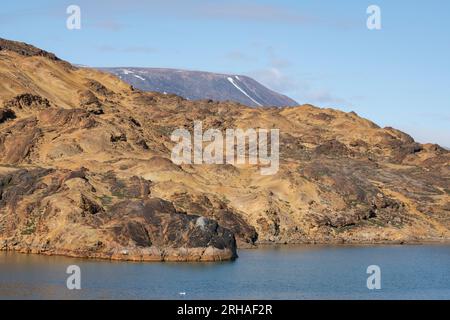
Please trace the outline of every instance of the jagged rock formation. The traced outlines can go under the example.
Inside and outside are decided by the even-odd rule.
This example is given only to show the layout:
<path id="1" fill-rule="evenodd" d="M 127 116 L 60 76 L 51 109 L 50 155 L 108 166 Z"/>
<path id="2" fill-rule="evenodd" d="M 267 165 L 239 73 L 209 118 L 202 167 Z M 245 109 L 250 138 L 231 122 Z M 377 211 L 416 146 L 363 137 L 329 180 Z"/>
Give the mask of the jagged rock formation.
<path id="1" fill-rule="evenodd" d="M 177 96 L 140 91 L 109 74 L 86 68 L 75 68 L 52 56 L 16 49 L 16 44 L 2 39 L 0 54 L 0 249 L 49 254 L 145 261 L 211 261 L 236 258 L 236 248 L 263 243 L 387 243 L 445 241 L 450 240 L 450 152 L 436 145 L 416 143 L 410 136 L 392 128 L 382 128 L 354 114 L 307 105 L 285 108 L 250 108 L 231 102 L 189 101 Z M 256 165 L 176 165 L 169 159 L 174 142 L 169 137 L 175 128 L 192 128 L 194 120 L 202 121 L 204 128 L 280 128 L 280 170 L 273 176 L 262 176 Z"/>

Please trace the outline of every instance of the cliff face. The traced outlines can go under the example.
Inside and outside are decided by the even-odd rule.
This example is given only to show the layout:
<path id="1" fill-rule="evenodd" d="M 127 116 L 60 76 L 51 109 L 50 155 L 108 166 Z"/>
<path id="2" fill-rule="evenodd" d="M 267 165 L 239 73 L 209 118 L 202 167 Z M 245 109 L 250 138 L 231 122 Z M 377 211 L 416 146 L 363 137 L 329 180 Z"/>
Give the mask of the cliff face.
<path id="1" fill-rule="evenodd" d="M 112 75 L 89 69 L 78 69 L 40 50 L 23 52 L 4 40 L 0 45 L 0 249 L 5 250 L 131 260 L 211 261 L 236 258 L 236 246 L 251 246 L 256 243 L 364 243 L 434 241 L 450 241 L 450 152 L 436 145 L 420 145 L 406 134 L 391 128 L 382 128 L 354 114 L 307 105 L 287 108 L 254 109 L 233 103 L 206 101 L 188 101 L 177 96 L 142 92 L 131 87 Z M 256 165 L 176 165 L 169 160 L 173 145 L 169 135 L 177 128 L 192 128 L 194 120 L 202 121 L 204 129 L 213 128 L 280 128 L 280 169 L 275 175 L 263 176 Z"/>

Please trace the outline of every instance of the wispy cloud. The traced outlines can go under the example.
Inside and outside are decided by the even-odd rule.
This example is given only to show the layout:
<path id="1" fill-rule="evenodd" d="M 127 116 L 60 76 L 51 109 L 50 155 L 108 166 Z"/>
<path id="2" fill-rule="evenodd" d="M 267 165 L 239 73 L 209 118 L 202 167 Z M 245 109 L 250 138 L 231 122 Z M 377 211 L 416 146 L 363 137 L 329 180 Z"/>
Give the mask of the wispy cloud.
<path id="1" fill-rule="evenodd" d="M 159 52 L 159 49 L 153 47 L 139 46 L 132 46 L 130 47 L 124 48 L 123 51 L 129 53 L 138 53 L 147 54 L 151 54 Z"/>
<path id="2" fill-rule="evenodd" d="M 416 115 L 422 118 L 427 118 L 434 121 L 450 123 L 450 114 L 448 113 L 446 114 L 434 112 L 423 112 Z"/>
<path id="3" fill-rule="evenodd" d="M 272 89 L 276 91 L 287 92 L 291 92 L 299 88 L 298 81 L 294 78 L 286 74 L 278 68 L 271 66 L 263 69 L 261 69 L 250 72 L 250 76 L 251 76 Z"/>
<path id="4" fill-rule="evenodd" d="M 232 61 L 246 62 L 253 61 L 257 60 L 257 58 L 249 55 L 239 50 L 233 50 L 235 51 L 231 51 L 224 55 L 225 58 Z"/>
<path id="5" fill-rule="evenodd" d="M 92 25 L 94 28 L 103 29 L 107 31 L 117 32 L 122 30 L 127 26 L 121 23 L 116 20 L 112 19 L 107 19 L 109 20 L 102 20 Z"/>
<path id="6" fill-rule="evenodd" d="M 262 22 L 273 22 L 297 24 L 306 24 L 318 22 L 318 18 L 312 15 L 297 13 L 279 6 L 268 5 L 253 3 L 247 3 L 228 2 L 224 3 L 215 3 L 211 5 L 204 5 L 200 6 L 194 11 L 196 15 L 205 18 L 245 21 Z"/>
<path id="7" fill-rule="evenodd" d="M 149 54 L 153 54 L 158 52 L 159 51 L 157 48 L 144 46 L 135 46 L 125 47 L 125 48 L 107 45 L 102 45 L 97 47 L 97 50 L 101 52 L 116 53 L 128 53 Z"/>
<path id="8" fill-rule="evenodd" d="M 307 100 L 310 100 L 315 102 L 313 103 L 325 104 L 344 105 L 348 105 L 349 103 L 344 99 L 334 96 L 331 92 L 324 89 L 314 90 L 315 89 L 307 91 L 306 91 L 304 95 Z"/>
<path id="9" fill-rule="evenodd" d="M 2 12 L 0 12 L 0 25 L 4 24 L 8 24 L 14 22 L 20 21 L 22 20 L 29 21 L 32 17 L 34 22 L 37 19 L 45 19 L 49 17 L 55 17 L 57 12 L 54 6 L 47 5 L 47 6 L 40 5 L 35 7 L 35 4 L 27 3 L 27 7 L 10 11 L 5 10 L 4 6 L 2 6 Z"/>
<path id="10" fill-rule="evenodd" d="M 320 80 L 307 74 L 294 74 L 290 71 L 294 68 L 294 62 L 284 58 L 278 54 L 276 49 L 268 46 L 265 51 L 267 63 L 266 67 L 251 71 L 247 74 L 271 89 L 290 96 L 295 99 L 300 103 L 308 103 L 321 105 L 350 106 L 350 102 L 333 94 L 331 90 L 314 84 Z"/>
<path id="11" fill-rule="evenodd" d="M 154 0 L 150 1 L 134 0 L 98 0 L 94 2 L 85 0 L 78 0 L 80 6 L 85 7 L 99 15 L 115 16 L 119 19 L 119 15 L 132 11 L 161 16 L 175 17 L 180 19 L 211 20 L 223 20 L 231 22 L 235 21 L 249 23 L 267 23 L 320 26 L 333 28 L 344 29 L 357 25 L 358 21 L 353 21 L 337 16 L 331 19 L 322 17 L 322 14 L 310 11 L 302 10 L 297 11 L 287 7 L 281 3 L 276 5 L 260 3 L 255 1 L 241 0 L 218 1 L 204 0 Z"/>

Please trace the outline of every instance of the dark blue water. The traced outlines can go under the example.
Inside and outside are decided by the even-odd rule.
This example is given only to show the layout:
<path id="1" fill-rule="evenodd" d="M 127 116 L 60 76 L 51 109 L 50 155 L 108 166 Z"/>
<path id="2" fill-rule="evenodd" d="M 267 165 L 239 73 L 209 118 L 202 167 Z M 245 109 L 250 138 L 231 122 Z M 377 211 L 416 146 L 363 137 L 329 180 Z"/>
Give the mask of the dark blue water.
<path id="1" fill-rule="evenodd" d="M 239 254 L 240 258 L 233 262 L 215 263 L 190 263 L 186 264 L 166 263 L 139 263 L 115 262 L 5 253 L 0 253 L 0 299 L 190 299 L 450 299 L 450 246 L 427 246 L 354 247 L 329 247 L 311 246 L 268 248 L 253 250 L 241 250 Z M 78 265 L 81 269 L 81 290 L 68 290 L 66 286 L 66 268 L 70 265 Z M 369 265 L 378 265 L 381 269 L 381 290 L 369 290 L 366 285 L 367 277 L 366 270 Z"/>

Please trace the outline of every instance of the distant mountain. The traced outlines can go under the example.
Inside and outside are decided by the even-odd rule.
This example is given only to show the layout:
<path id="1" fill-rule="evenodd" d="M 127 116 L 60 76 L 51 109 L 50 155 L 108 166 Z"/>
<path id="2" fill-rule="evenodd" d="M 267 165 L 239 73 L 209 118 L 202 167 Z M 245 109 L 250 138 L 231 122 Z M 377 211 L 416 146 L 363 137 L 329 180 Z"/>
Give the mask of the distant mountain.
<path id="1" fill-rule="evenodd" d="M 175 94 L 191 100 L 195 100 L 210 99 L 218 101 L 232 101 L 241 103 L 248 106 L 260 107 L 261 106 L 267 107 L 272 106 L 295 106 L 299 104 L 292 99 L 286 96 L 273 91 L 247 76 L 237 75 L 220 74 L 207 72 L 160 68 L 99 68 L 99 69 L 113 74 L 137 88 L 146 91 Z"/>

